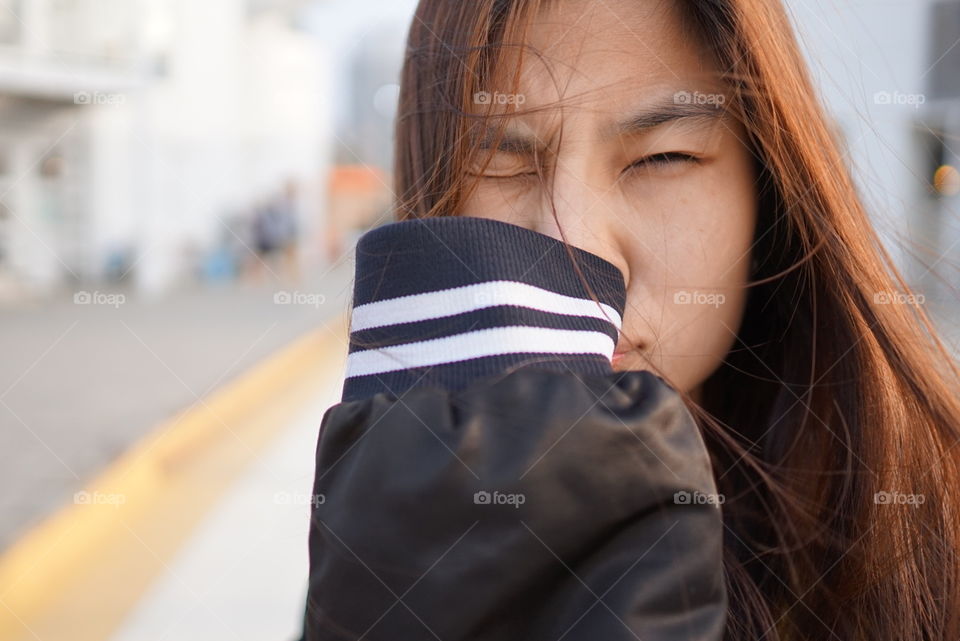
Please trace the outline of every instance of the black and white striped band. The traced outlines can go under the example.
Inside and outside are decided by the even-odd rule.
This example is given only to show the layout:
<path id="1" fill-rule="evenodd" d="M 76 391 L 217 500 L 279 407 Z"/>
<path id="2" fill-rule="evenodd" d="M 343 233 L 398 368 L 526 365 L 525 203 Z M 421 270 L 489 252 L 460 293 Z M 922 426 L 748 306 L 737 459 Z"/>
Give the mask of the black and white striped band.
<path id="1" fill-rule="evenodd" d="M 401 395 L 415 385 L 431 385 L 460 390 L 474 380 L 524 364 L 586 372 L 607 373 L 621 326 L 625 300 L 623 274 L 611 263 L 582 249 L 570 247 L 584 280 L 577 273 L 562 241 L 516 225 L 477 217 L 444 217 L 396 222 L 368 231 L 358 242 L 349 353 L 342 400 L 354 400 L 380 392 Z M 583 280 L 597 299 L 592 298 Z"/>

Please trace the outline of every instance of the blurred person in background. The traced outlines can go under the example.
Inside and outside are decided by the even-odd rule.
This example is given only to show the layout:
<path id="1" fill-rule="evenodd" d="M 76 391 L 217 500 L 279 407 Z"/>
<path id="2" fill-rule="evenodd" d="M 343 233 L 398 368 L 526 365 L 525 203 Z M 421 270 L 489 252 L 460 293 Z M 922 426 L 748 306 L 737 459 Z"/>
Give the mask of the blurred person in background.
<path id="1" fill-rule="evenodd" d="M 283 262 L 286 275 L 291 283 L 299 283 L 301 278 L 300 269 L 300 239 L 301 235 L 300 208 L 300 191 L 297 181 L 291 178 L 287 180 L 281 193 L 277 195 L 276 205 L 286 226 L 286 232 L 281 249 Z"/>
<path id="2" fill-rule="evenodd" d="M 300 281 L 299 258 L 299 213 L 297 197 L 299 192 L 295 181 L 289 180 L 285 185 L 283 191 L 272 197 L 261 202 L 255 207 L 252 219 L 251 233 L 256 259 L 252 264 L 254 280 L 262 281 L 268 273 L 271 277 L 290 283 L 296 283 Z"/>

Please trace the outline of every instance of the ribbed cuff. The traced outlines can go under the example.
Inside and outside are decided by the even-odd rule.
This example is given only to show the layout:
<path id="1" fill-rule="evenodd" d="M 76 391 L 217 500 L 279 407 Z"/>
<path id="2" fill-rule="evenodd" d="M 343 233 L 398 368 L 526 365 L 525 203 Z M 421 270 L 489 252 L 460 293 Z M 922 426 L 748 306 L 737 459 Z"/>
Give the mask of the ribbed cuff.
<path id="1" fill-rule="evenodd" d="M 415 386 L 435 386 L 452 390 L 462 389 L 475 380 L 525 365 L 588 374 L 609 374 L 625 305 L 625 284 L 621 270 L 603 258 L 574 246 L 570 248 L 596 300 L 592 298 L 560 240 L 513 224 L 477 217 L 440 217 L 391 223 L 368 231 L 358 239 L 349 353 L 341 401 L 356 400 L 382 392 L 400 397 Z"/>

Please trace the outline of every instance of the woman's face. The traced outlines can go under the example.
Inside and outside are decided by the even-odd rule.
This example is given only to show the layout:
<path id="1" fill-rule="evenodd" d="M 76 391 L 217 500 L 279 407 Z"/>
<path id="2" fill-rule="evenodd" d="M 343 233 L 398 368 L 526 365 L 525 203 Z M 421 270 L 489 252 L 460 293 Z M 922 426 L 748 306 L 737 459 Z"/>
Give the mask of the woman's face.
<path id="1" fill-rule="evenodd" d="M 562 100 L 564 105 L 510 118 L 504 141 L 495 149 L 474 193 L 464 204 L 461 215 L 500 219 L 560 239 L 560 232 L 552 214 L 551 199 L 568 242 L 609 260 L 623 271 L 627 288 L 627 303 L 613 367 L 618 370 L 654 369 L 679 389 L 697 395 L 700 384 L 718 367 L 733 344 L 743 314 L 757 204 L 754 170 L 743 127 L 721 109 L 727 98 L 715 77 L 716 68 L 690 36 L 684 34 L 673 4 L 659 0 L 562 0 L 540 15 L 533 24 L 529 43 L 543 56 L 526 55 L 522 64 L 518 95 L 504 95 L 499 87 L 488 88 L 495 113 L 508 113 L 511 101 L 527 111 Z M 535 175 L 539 164 L 545 174 L 546 185 Z M 477 158 L 474 173 L 479 173 L 483 158 Z M 478 99 L 478 113 L 486 100 Z"/>

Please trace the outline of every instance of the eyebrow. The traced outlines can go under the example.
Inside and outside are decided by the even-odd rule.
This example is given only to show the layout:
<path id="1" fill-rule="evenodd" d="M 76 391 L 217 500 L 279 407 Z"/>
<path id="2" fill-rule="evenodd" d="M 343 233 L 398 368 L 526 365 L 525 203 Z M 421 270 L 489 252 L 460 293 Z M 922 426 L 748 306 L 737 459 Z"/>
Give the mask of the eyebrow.
<path id="1" fill-rule="evenodd" d="M 534 135 L 528 136 L 508 131 L 504 131 L 499 140 L 494 140 L 496 129 L 491 126 L 485 128 L 480 140 L 480 149 L 496 151 L 521 156 L 533 156 L 543 149 L 544 145 Z"/>
<path id="2" fill-rule="evenodd" d="M 625 119 L 602 128 L 600 133 L 603 139 L 607 139 L 620 136 L 638 135 L 663 124 L 681 121 L 697 126 L 706 124 L 725 118 L 726 112 L 723 107 L 712 104 L 693 102 L 677 102 L 671 97 L 641 109 Z M 504 131 L 501 139 L 496 146 L 496 151 L 520 155 L 534 155 L 544 146 L 537 140 L 536 136 Z M 480 149 L 494 149 L 493 128 L 487 128 L 480 142 Z"/>
<path id="3" fill-rule="evenodd" d="M 666 123 L 680 121 L 686 121 L 692 124 L 703 124 L 721 119 L 727 114 L 723 106 L 698 102 L 687 102 L 679 103 L 671 99 L 654 104 L 639 111 L 618 123 L 604 129 L 602 133 L 605 138 L 638 134 Z"/>
<path id="4" fill-rule="evenodd" d="M 495 150 L 499 152 L 509 153 L 519 155 L 533 155 L 543 146 L 538 141 L 535 136 L 527 136 L 520 134 L 504 131 L 502 136 L 495 146 Z M 488 128 L 485 132 L 480 142 L 480 149 L 489 150 L 494 148 L 494 143 L 493 136 L 494 132 L 493 128 Z"/>

